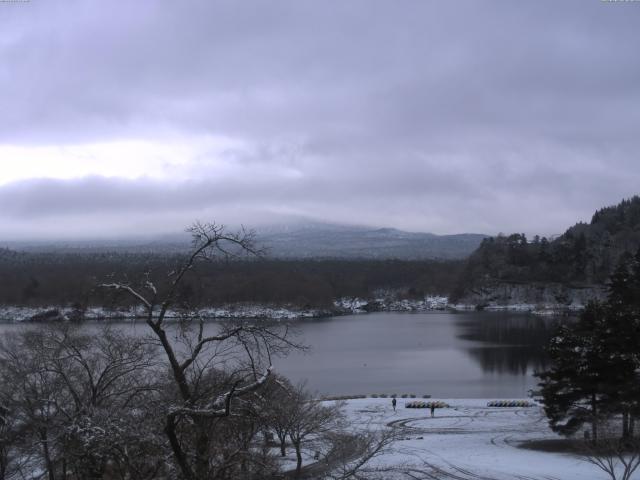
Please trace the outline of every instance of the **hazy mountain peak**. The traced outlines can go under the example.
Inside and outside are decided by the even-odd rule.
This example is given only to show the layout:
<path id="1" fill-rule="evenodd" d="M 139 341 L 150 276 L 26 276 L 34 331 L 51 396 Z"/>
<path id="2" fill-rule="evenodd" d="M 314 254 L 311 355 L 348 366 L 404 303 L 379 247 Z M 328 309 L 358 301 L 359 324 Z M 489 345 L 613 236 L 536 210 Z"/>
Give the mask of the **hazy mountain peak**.
<path id="1" fill-rule="evenodd" d="M 298 221 L 294 222 L 260 226 L 256 229 L 258 245 L 265 247 L 269 256 L 277 258 L 297 258 L 424 259 L 435 258 L 446 259 L 463 258 L 469 256 L 479 245 L 485 235 L 476 234 L 436 235 L 431 233 L 407 232 L 395 228 L 337 224 L 309 221 Z M 125 238 L 118 240 L 75 241 L 30 243 L 26 242 L 11 242 L 6 245 L 19 250 L 40 251 L 123 251 L 168 253 L 187 250 L 189 243 L 188 233 L 181 232 L 153 237 L 141 238 Z"/>

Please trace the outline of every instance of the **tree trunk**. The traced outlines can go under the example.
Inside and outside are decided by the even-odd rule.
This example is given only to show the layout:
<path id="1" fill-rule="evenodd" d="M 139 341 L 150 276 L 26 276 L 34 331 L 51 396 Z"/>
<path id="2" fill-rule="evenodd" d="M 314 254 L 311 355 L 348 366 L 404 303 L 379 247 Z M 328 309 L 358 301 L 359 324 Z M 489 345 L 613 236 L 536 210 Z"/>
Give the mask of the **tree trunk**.
<path id="1" fill-rule="evenodd" d="M 168 438 L 175 459 L 181 472 L 185 479 L 190 480 L 195 480 L 195 477 L 189 465 L 186 455 L 176 434 L 175 429 L 175 420 L 170 414 L 167 418 L 164 430 Z"/>
<path id="2" fill-rule="evenodd" d="M 296 478 L 299 478 L 301 473 L 302 463 L 301 446 L 301 442 L 299 441 L 295 441 L 292 437 L 292 445 L 293 443 L 295 449 L 297 462 L 296 465 Z"/>
<path id="3" fill-rule="evenodd" d="M 628 411 L 624 411 L 622 417 L 622 439 L 624 440 L 629 438 L 629 415 Z"/>
<path id="4" fill-rule="evenodd" d="M 598 439 L 598 413 L 596 396 L 595 392 L 592 396 L 592 434 L 593 443 L 597 445 Z"/>
<path id="5" fill-rule="evenodd" d="M 178 385 L 183 400 L 187 401 L 191 399 L 191 392 L 188 385 L 188 381 L 183 370 L 181 368 L 174 351 L 167 337 L 166 331 L 160 327 L 155 325 L 152 321 L 147 321 L 147 323 L 151 328 L 159 339 L 162 346 L 166 354 L 175 380 Z"/>
<path id="6" fill-rule="evenodd" d="M 209 462 L 208 454 L 209 440 L 208 434 L 204 431 L 200 431 L 197 436 L 196 443 L 196 478 L 199 480 L 204 480 L 208 478 Z"/>
<path id="7" fill-rule="evenodd" d="M 258 430 L 256 426 L 255 422 L 249 422 L 249 426 L 246 432 L 241 436 L 242 440 L 242 450 L 241 471 L 244 475 L 248 471 L 248 467 L 247 462 L 248 454 L 250 450 L 251 444 Z"/>
<path id="8" fill-rule="evenodd" d="M 7 466 L 9 461 L 8 460 L 8 453 L 6 448 L 2 448 L 2 452 L 0 458 L 0 480 L 5 480 Z"/>
<path id="9" fill-rule="evenodd" d="M 46 466 L 48 473 L 48 480 L 55 480 L 55 474 L 52 460 L 51 460 L 48 442 L 47 432 L 44 429 L 40 431 L 40 436 L 42 444 L 43 450 L 43 454 L 45 461 Z"/>
<path id="10" fill-rule="evenodd" d="M 286 438 L 280 438 L 280 452 L 282 457 L 285 457 L 286 455 Z"/>
<path id="11" fill-rule="evenodd" d="M 629 422 L 629 438 L 633 438 L 634 437 L 635 421 L 635 417 L 634 415 L 630 415 Z"/>

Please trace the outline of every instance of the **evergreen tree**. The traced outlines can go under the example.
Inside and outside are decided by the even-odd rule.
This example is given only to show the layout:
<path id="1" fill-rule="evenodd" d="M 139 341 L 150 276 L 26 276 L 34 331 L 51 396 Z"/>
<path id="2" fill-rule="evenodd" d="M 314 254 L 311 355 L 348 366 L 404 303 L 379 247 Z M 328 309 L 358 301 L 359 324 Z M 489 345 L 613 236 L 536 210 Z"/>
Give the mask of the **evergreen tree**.
<path id="1" fill-rule="evenodd" d="M 553 364 L 551 369 L 538 375 L 541 380 L 542 394 L 545 412 L 554 431 L 564 435 L 574 434 L 586 423 L 590 424 L 594 442 L 598 437 L 598 424 L 605 410 L 604 387 L 607 369 L 600 356 L 598 335 L 604 312 L 604 307 L 596 302 L 588 305 L 576 324 L 560 326 L 547 348 Z"/>
<path id="2" fill-rule="evenodd" d="M 611 275 L 608 287 L 608 296 L 607 303 L 611 310 L 615 313 L 626 311 L 635 303 L 634 294 L 634 276 L 631 267 L 634 258 L 627 252 L 621 256 L 620 260 L 613 274 Z"/>
<path id="3" fill-rule="evenodd" d="M 607 310 L 607 330 L 603 336 L 604 351 L 612 363 L 616 365 L 614 382 L 610 389 L 611 402 L 614 406 L 613 411 L 622 414 L 622 433 L 625 438 L 633 435 L 634 419 L 640 415 L 640 256 L 640 249 L 634 258 L 629 254 L 622 255 L 620 262 L 611 278 L 609 286 L 609 294 L 606 306 Z"/>
<path id="4" fill-rule="evenodd" d="M 598 436 L 598 424 L 601 419 L 622 416 L 622 437 L 627 438 L 633 435 L 634 419 L 640 416 L 640 250 L 635 257 L 624 255 L 610 279 L 607 301 L 603 304 L 593 303 L 588 306 L 575 324 L 561 326 L 549 345 L 548 349 L 553 365 L 551 369 L 538 375 L 540 379 L 545 410 L 553 430 L 564 435 L 573 434 L 586 423 L 591 423 L 594 442 Z"/>

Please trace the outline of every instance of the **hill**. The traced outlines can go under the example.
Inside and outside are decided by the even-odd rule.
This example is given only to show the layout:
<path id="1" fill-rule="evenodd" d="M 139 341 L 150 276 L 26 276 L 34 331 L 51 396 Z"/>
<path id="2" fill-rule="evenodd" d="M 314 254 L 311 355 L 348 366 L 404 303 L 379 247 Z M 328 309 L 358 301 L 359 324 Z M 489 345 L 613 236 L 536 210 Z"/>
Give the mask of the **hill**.
<path id="1" fill-rule="evenodd" d="M 411 260 L 434 259 L 460 259 L 468 257 L 480 244 L 486 236 L 478 234 L 437 235 L 429 233 L 408 232 L 390 228 L 382 228 L 374 229 L 365 227 L 312 223 L 297 224 L 299 225 L 266 228 L 258 231 L 260 241 L 268 250 L 270 256 L 277 258 L 299 259 L 314 258 L 350 259 L 394 259 Z"/>
<path id="2" fill-rule="evenodd" d="M 261 227 L 257 231 L 258 244 L 266 249 L 268 258 L 279 259 L 341 259 L 376 260 L 397 259 L 401 260 L 452 259 L 462 259 L 468 257 L 480 244 L 486 236 L 479 234 L 439 235 L 428 233 L 407 232 L 391 228 L 375 228 L 314 222 L 307 221 Z M 186 234 L 172 234 L 151 238 L 126 238 L 118 240 L 49 241 L 29 242 L 4 242 L 4 246 L 17 250 L 32 252 L 63 253 L 102 253 L 106 252 L 156 254 L 175 254 L 184 253 L 190 246 L 190 237 Z"/>
<path id="3" fill-rule="evenodd" d="M 562 304 L 583 303 L 589 299 L 601 296 L 604 285 L 623 252 L 635 253 L 640 246 L 640 197 L 635 196 L 616 205 L 603 208 L 594 213 L 590 223 L 578 223 L 554 240 L 536 237 L 529 239 L 523 234 L 486 238 L 469 258 L 452 296 L 454 301 L 479 305 L 494 303 L 501 304 L 526 303 L 557 303 Z"/>

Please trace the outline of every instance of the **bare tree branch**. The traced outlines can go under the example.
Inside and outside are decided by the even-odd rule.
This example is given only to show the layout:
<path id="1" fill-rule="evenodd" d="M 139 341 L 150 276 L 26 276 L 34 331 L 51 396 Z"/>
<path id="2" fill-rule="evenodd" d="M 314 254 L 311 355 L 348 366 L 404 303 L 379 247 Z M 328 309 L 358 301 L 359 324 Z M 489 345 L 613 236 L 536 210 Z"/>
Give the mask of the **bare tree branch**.
<path id="1" fill-rule="evenodd" d="M 148 300 L 141 294 L 128 285 L 119 283 L 105 283 L 98 286 L 109 289 L 118 290 L 122 290 L 126 292 L 135 299 L 141 302 L 148 310 L 152 310 L 152 303 Z"/>

